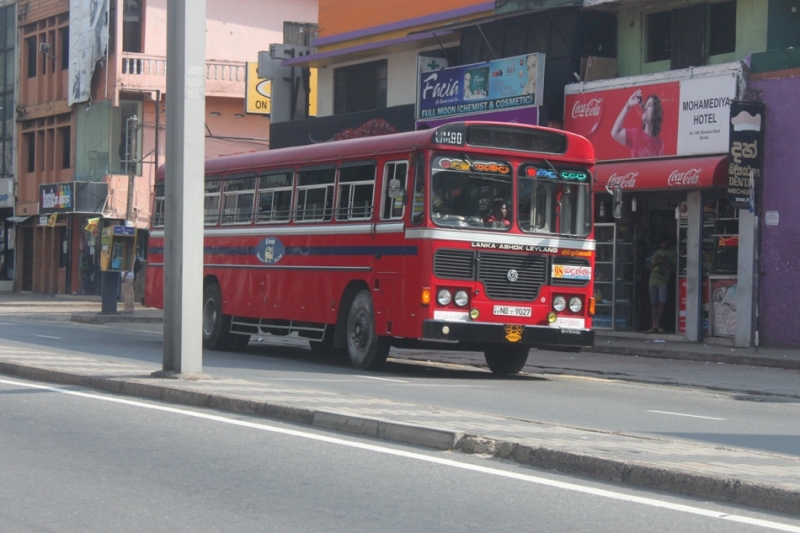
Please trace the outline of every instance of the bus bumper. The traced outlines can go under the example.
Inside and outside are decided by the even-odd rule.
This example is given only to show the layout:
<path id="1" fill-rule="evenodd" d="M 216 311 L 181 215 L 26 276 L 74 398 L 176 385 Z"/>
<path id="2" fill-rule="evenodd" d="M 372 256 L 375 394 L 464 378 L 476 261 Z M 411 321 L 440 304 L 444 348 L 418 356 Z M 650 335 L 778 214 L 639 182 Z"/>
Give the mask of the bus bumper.
<path id="1" fill-rule="evenodd" d="M 532 325 L 509 325 L 489 323 L 465 322 L 452 322 L 440 320 L 424 320 L 423 325 L 423 340 L 453 341 L 476 344 L 516 343 L 539 347 L 589 348 L 594 345 L 594 331 L 589 329 L 571 329 Z"/>

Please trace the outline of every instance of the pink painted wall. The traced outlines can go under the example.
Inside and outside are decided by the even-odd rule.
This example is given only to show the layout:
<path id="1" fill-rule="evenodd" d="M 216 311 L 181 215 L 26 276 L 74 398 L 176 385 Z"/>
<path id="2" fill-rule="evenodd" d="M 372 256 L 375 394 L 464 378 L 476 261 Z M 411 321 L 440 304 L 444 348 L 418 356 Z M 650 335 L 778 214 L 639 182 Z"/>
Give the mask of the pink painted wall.
<path id="1" fill-rule="evenodd" d="M 269 43 L 283 43 L 283 21 L 316 23 L 318 16 L 318 0 L 207 0 L 207 26 L 206 57 L 210 60 L 245 61 L 257 61 L 258 50 L 269 50 Z M 166 34 L 167 0 L 147 0 L 144 17 L 145 31 L 144 53 L 148 55 L 166 56 Z"/>

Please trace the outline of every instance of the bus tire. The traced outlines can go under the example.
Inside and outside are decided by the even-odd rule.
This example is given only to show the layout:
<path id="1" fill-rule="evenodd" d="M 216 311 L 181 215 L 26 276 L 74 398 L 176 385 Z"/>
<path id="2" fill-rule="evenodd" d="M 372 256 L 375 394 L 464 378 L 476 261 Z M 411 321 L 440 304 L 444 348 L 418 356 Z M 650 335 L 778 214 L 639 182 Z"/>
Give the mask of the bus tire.
<path id="1" fill-rule="evenodd" d="M 215 283 L 211 283 L 204 288 L 203 299 L 203 323 L 202 327 L 203 341 L 203 347 L 208 349 L 219 350 L 227 349 L 231 341 L 230 336 L 230 321 L 231 317 L 222 314 L 221 292 L 219 286 Z"/>
<path id="2" fill-rule="evenodd" d="M 529 353 L 530 347 L 526 345 L 498 345 L 484 350 L 485 361 L 490 370 L 495 374 L 501 375 L 516 374 L 520 372 L 526 363 Z"/>
<path id="3" fill-rule="evenodd" d="M 375 326 L 374 307 L 371 295 L 368 290 L 361 290 L 355 296 L 351 304 L 347 319 L 346 333 L 347 341 L 347 353 L 354 367 L 365 370 L 375 370 L 380 368 L 387 359 L 390 347 L 390 342 L 388 338 L 377 335 Z"/>

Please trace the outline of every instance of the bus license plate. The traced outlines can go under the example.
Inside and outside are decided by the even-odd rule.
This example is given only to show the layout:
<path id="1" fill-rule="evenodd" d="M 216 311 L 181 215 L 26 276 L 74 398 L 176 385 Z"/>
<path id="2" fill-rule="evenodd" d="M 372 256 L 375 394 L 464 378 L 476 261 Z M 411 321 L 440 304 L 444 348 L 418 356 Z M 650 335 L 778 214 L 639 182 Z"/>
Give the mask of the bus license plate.
<path id="1" fill-rule="evenodd" d="M 496 316 L 531 317 L 532 312 L 530 307 L 501 306 L 495 305 L 493 313 Z"/>

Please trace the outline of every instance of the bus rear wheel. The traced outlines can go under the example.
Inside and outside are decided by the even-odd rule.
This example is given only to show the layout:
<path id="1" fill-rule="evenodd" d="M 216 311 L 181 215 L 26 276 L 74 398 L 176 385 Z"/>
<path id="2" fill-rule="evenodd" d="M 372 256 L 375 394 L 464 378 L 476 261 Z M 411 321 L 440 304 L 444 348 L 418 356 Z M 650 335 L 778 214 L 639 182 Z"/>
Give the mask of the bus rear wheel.
<path id="1" fill-rule="evenodd" d="M 390 342 L 388 338 L 377 335 L 375 326 L 374 307 L 371 295 L 368 291 L 362 290 L 356 294 L 351 304 L 347 319 L 346 332 L 348 355 L 352 364 L 357 368 L 367 370 L 377 370 L 386 362 L 390 348 Z"/>
<path id="2" fill-rule="evenodd" d="M 204 348 L 216 350 L 221 350 L 227 348 L 230 343 L 230 321 L 231 317 L 222 314 L 221 292 L 219 286 L 215 283 L 211 283 L 204 289 L 203 298 L 203 323 L 202 327 L 203 341 Z"/>
<path id="3" fill-rule="evenodd" d="M 498 345 L 485 350 L 484 353 L 486 363 L 490 370 L 495 374 L 501 375 L 516 374 L 520 372 L 526 363 L 529 353 L 530 347 L 526 345 Z"/>

